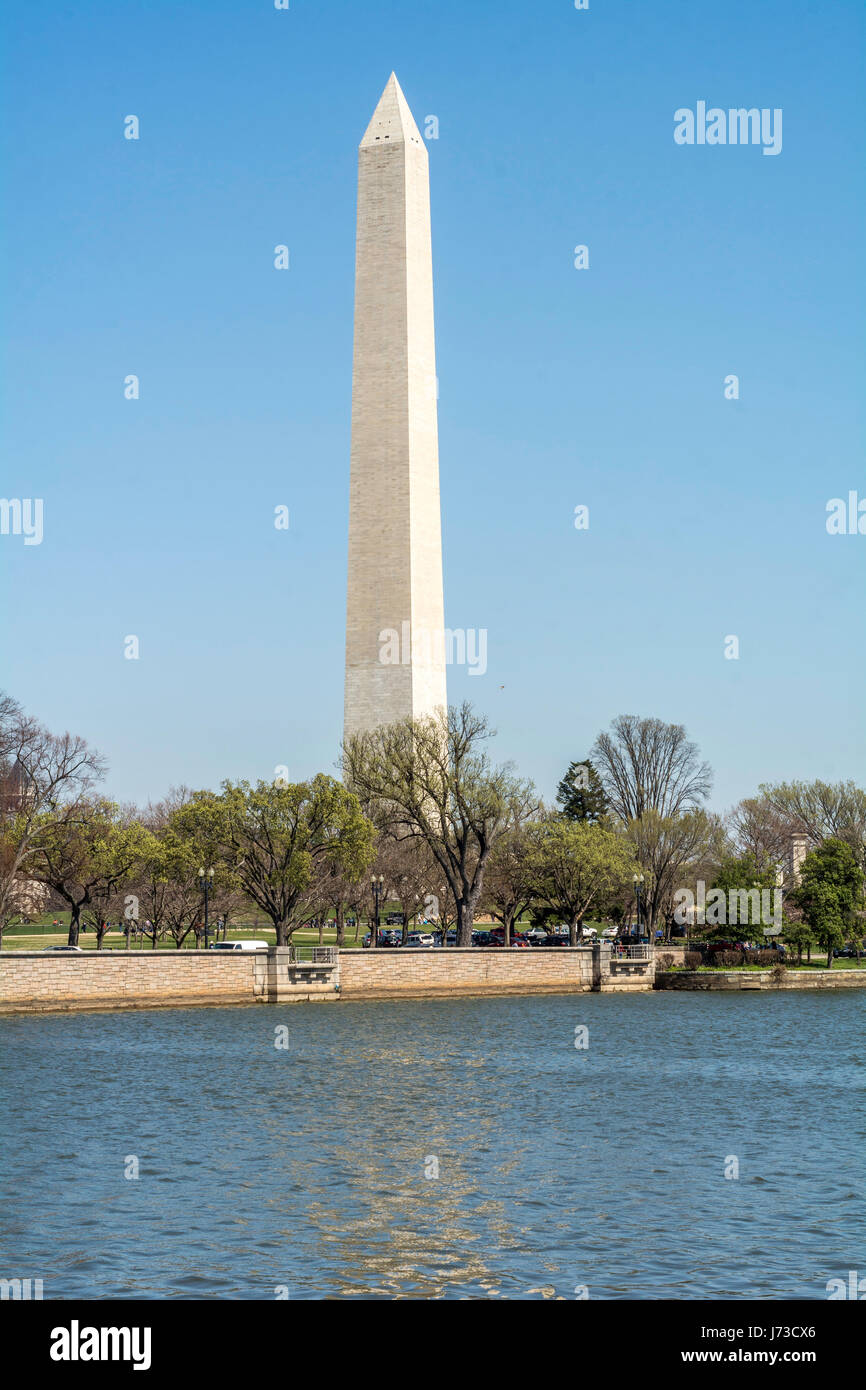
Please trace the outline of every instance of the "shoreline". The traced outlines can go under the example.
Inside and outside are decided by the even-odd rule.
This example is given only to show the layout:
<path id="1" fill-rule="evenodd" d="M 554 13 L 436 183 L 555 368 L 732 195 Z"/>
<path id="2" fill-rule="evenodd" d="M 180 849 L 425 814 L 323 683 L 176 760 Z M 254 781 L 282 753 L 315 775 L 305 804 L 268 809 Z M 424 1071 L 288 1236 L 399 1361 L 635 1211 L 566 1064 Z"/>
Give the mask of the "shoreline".
<path id="1" fill-rule="evenodd" d="M 70 955 L 24 952 L 0 952 L 0 1015 L 14 1015 L 280 1004 L 563 995 L 601 993 L 788 991 L 866 988 L 866 969 L 793 968 L 780 975 L 773 968 L 690 971 L 658 968 L 658 958 L 670 952 L 650 951 L 638 959 L 620 959 L 598 945 L 569 948 L 539 948 L 527 953 L 454 948 L 439 952 L 407 949 L 403 954 L 328 950 L 325 960 L 296 961 L 287 947 L 239 953 L 148 952 L 97 952 Z"/>

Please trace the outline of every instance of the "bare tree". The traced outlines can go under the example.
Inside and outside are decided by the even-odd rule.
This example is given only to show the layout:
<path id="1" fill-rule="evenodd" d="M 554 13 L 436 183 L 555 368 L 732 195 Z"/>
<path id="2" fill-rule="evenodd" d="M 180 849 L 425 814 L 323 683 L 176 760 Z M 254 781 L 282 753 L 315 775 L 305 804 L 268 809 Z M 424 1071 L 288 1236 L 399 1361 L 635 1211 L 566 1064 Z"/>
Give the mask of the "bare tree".
<path id="1" fill-rule="evenodd" d="M 727 814 L 726 825 L 731 849 L 735 855 L 751 857 L 759 870 L 781 866 L 786 861 L 792 828 L 790 820 L 783 816 L 766 796 L 744 798 Z"/>
<path id="2" fill-rule="evenodd" d="M 468 946 L 489 855 L 499 837 L 531 814 L 538 801 L 531 784 L 519 780 L 508 765 L 493 768 L 483 746 L 492 735 L 487 720 L 465 704 L 416 721 L 408 718 L 350 738 L 344 749 L 344 767 L 348 784 L 359 796 L 378 826 L 398 838 L 422 838 L 439 867 L 458 907 L 458 946 Z"/>
<path id="3" fill-rule="evenodd" d="M 685 885 L 683 881 L 690 869 L 705 860 L 720 832 L 720 821 L 701 810 L 692 810 L 680 815 L 663 817 L 653 810 L 646 810 L 642 817 L 633 819 L 628 825 L 626 833 L 634 848 L 636 857 L 644 874 L 643 897 L 648 935 L 652 941 L 657 918 L 668 918 L 674 892 Z"/>
<path id="4" fill-rule="evenodd" d="M 387 832 L 380 835 L 377 845 L 377 856 L 372 872 L 384 876 L 387 895 L 398 902 L 403 920 L 402 939 L 406 945 L 412 920 L 419 914 L 429 896 L 435 896 L 434 885 L 441 877 L 441 873 L 424 840 L 416 837 L 401 837 Z"/>
<path id="5" fill-rule="evenodd" d="M 105 775 L 105 762 L 82 738 L 68 734 L 53 735 L 33 717 L 26 715 L 16 701 L 0 692 L 0 945 L 4 925 L 18 913 L 22 889 L 31 875 L 32 864 L 55 827 L 80 819 L 90 789 Z"/>
<path id="6" fill-rule="evenodd" d="M 683 725 L 669 724 L 655 718 L 642 718 L 632 715 L 621 715 L 612 721 L 610 733 L 601 732 L 589 754 L 598 773 L 611 809 L 626 823 L 638 818 L 651 809 L 664 819 L 699 807 L 708 797 L 712 784 L 712 773 L 708 763 L 701 762 L 697 745 L 689 741 Z"/>
<path id="7" fill-rule="evenodd" d="M 764 784 L 759 789 L 764 799 L 791 833 L 804 833 L 813 849 L 829 838 L 841 839 L 853 849 L 862 867 L 866 867 L 866 792 L 852 781 L 832 783 L 817 780 L 810 783 L 799 781 L 772 785 Z"/>

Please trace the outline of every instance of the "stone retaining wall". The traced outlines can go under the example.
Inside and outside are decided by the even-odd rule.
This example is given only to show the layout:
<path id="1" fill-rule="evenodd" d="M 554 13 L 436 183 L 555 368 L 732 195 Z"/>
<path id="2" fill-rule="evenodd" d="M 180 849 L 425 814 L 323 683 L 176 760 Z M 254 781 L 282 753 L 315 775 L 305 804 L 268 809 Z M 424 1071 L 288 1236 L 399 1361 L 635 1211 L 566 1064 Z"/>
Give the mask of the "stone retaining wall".
<path id="1" fill-rule="evenodd" d="M 593 988 L 593 948 L 554 948 L 508 949 L 451 948 L 439 949 L 373 949 L 341 953 L 341 998 L 401 997 L 429 997 L 480 994 L 528 994 L 582 992 Z"/>
<path id="2" fill-rule="evenodd" d="M 48 952 L 0 952 L 0 1012 L 264 1003 L 281 1003 L 393 997 L 446 997 L 458 995 L 572 993 L 592 990 L 641 991 L 653 988 L 654 961 L 633 962 L 612 956 L 607 944 L 574 948 L 490 949 L 419 949 L 342 951 L 334 963 L 295 962 L 286 947 L 256 952 L 134 951 L 85 951 L 77 955 Z"/>
<path id="3" fill-rule="evenodd" d="M 263 1002 L 302 1002 L 314 999 L 337 999 L 338 966 L 292 965 L 288 950 L 264 952 L 123 951 L 85 951 L 80 954 L 0 952 L 0 1012 L 45 1011 L 97 1008 L 163 1007 Z"/>
<path id="4" fill-rule="evenodd" d="M 685 962 L 685 953 L 688 948 L 683 941 L 679 941 L 670 943 L 658 942 L 656 945 L 656 958 L 658 962 L 664 955 L 669 954 L 673 957 L 673 962 L 674 966 L 682 966 Z"/>
<path id="5" fill-rule="evenodd" d="M 0 1012 L 55 1010 L 104 1007 L 113 1008 L 202 1003 L 253 1002 L 256 990 L 255 967 L 256 956 L 252 953 L 170 951 L 86 952 L 80 954 L 0 952 Z"/>
<path id="6" fill-rule="evenodd" d="M 866 969 L 812 970 L 789 970 L 777 980 L 772 971 L 738 970 L 722 971 L 656 971 L 655 988 L 669 990 L 719 990 L 826 989 L 866 987 Z"/>

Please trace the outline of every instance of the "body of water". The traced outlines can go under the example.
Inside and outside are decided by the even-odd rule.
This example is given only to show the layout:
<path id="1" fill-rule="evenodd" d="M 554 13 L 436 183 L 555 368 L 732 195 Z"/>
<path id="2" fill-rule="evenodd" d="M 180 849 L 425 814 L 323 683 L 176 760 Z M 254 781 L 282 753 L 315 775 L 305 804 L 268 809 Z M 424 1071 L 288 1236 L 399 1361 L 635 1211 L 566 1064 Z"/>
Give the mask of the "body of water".
<path id="1" fill-rule="evenodd" d="M 0 1165 L 0 1277 L 43 1278 L 45 1298 L 301 1298 L 401 1297 L 825 1299 L 827 1280 L 866 1269 L 864 1229 L 864 994 L 849 992 L 587 995 L 24 1016 L 0 1018 L 3 1159 Z"/>

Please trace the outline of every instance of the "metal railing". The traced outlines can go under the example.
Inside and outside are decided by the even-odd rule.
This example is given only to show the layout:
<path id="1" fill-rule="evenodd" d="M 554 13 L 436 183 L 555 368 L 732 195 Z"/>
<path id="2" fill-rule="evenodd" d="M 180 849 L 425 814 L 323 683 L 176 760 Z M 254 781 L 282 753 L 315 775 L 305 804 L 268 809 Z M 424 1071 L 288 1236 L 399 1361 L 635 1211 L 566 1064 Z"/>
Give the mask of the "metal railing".
<path id="1" fill-rule="evenodd" d="M 334 946 L 325 946 L 292 944 L 292 961 L 296 963 L 310 963 L 318 965 L 336 965 L 338 961 L 338 949 Z"/>
<path id="2" fill-rule="evenodd" d="M 611 955 L 612 961 L 648 961 L 650 957 L 650 947 L 647 943 L 621 946 L 613 945 Z"/>

